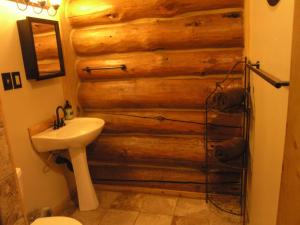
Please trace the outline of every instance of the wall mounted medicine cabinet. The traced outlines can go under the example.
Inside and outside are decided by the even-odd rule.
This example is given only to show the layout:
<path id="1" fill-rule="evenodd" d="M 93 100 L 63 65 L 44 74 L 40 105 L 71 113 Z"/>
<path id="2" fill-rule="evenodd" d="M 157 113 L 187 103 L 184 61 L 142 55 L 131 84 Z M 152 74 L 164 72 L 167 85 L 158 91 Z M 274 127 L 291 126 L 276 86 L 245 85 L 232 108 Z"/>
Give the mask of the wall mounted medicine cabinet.
<path id="1" fill-rule="evenodd" d="M 57 21 L 47 20 L 38 18 L 28 17 L 26 19 L 17 21 L 18 28 L 21 47 L 24 65 L 27 79 L 32 80 L 30 79 L 41 80 L 48 79 L 65 75 L 65 70 L 64 66 L 63 57 L 60 34 L 59 29 L 59 25 Z"/>

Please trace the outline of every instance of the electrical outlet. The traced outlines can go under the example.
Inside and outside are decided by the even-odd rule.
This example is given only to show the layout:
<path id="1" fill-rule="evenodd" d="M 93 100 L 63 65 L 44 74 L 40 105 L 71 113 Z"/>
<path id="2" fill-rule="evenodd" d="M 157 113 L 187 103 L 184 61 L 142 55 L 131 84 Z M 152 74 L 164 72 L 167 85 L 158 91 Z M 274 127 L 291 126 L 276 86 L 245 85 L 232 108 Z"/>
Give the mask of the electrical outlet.
<path id="1" fill-rule="evenodd" d="M 13 89 L 13 87 L 12 78 L 10 73 L 2 73 L 1 76 L 2 74 L 2 78 L 3 86 L 5 91 Z"/>
<path id="2" fill-rule="evenodd" d="M 22 84 L 21 79 L 20 72 L 12 72 L 12 77 L 13 85 L 14 89 L 22 88 Z"/>

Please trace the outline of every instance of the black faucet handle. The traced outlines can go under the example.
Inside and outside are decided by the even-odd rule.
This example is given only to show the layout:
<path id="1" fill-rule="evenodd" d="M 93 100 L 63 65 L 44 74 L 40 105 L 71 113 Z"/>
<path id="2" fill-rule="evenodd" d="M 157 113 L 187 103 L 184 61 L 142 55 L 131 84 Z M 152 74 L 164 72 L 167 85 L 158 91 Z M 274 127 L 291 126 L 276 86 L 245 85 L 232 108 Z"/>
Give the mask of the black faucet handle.
<path id="1" fill-rule="evenodd" d="M 63 118 L 61 118 L 60 123 L 60 127 L 65 126 L 65 123 Z"/>
<path id="2" fill-rule="evenodd" d="M 53 126 L 54 131 L 55 130 L 59 128 L 59 121 L 55 120 L 54 119 Z"/>

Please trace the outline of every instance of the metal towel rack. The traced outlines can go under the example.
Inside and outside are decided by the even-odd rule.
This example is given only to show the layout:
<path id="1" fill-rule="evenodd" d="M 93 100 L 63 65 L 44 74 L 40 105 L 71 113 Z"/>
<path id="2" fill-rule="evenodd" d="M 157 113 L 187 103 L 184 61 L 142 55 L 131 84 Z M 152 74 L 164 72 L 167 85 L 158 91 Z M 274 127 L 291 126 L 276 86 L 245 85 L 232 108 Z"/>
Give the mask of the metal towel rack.
<path id="1" fill-rule="evenodd" d="M 248 62 L 246 58 L 245 63 L 246 68 L 247 68 L 252 71 L 256 74 L 258 75 L 273 86 L 278 89 L 285 86 L 289 86 L 291 82 L 287 81 L 282 81 L 277 78 L 274 76 L 260 69 L 260 63 L 259 61 L 254 64 L 252 64 L 249 60 Z M 128 70 L 127 69 L 127 66 L 123 64 L 118 66 L 102 67 L 86 67 L 82 69 L 84 71 L 88 73 L 90 73 L 95 70 L 109 70 L 120 69 L 124 71 Z"/>
<path id="2" fill-rule="evenodd" d="M 290 82 L 286 81 L 282 81 L 266 72 L 260 69 L 260 63 L 259 61 L 254 64 L 253 64 L 249 61 L 246 60 L 246 67 L 262 78 L 273 86 L 277 88 L 280 88 L 285 86 L 289 86 L 290 84 Z"/>
<path id="3" fill-rule="evenodd" d="M 122 64 L 124 65 L 115 66 L 105 67 L 86 67 L 83 69 L 82 70 L 88 73 L 90 73 L 95 70 L 107 70 L 120 69 L 124 71 L 127 69 L 126 65 Z"/>

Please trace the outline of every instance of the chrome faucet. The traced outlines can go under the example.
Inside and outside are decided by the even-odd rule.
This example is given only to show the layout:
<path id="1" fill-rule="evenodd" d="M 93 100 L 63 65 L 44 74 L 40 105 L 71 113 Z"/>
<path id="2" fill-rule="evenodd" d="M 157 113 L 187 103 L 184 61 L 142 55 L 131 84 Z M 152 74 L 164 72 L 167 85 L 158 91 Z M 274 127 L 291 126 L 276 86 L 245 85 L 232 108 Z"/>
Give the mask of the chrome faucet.
<path id="1" fill-rule="evenodd" d="M 59 114 L 59 110 L 61 109 L 63 111 L 64 115 L 65 118 L 66 113 L 63 107 L 62 106 L 58 106 L 56 109 L 56 120 L 54 121 L 54 125 L 53 129 L 58 129 L 66 125 L 65 124 L 65 123 L 63 118 L 60 119 Z"/>

